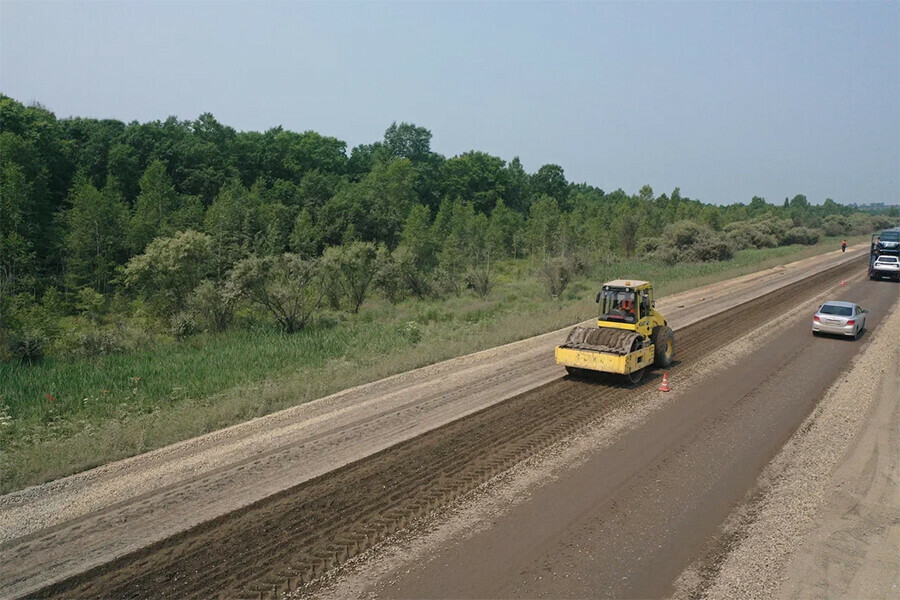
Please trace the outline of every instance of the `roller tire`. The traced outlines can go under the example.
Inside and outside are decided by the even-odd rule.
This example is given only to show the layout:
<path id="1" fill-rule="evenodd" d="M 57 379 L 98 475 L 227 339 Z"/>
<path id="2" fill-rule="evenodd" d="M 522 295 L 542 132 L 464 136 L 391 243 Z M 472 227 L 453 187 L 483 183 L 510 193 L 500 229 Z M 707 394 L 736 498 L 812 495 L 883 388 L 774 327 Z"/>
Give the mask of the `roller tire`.
<path id="1" fill-rule="evenodd" d="M 640 382 L 647 368 L 643 368 L 624 375 L 625 381 L 631 384 L 636 384 Z"/>
<path id="2" fill-rule="evenodd" d="M 660 326 L 655 329 L 653 333 L 653 342 L 655 347 L 654 356 L 654 365 L 661 368 L 666 368 L 670 366 L 674 359 L 674 350 L 675 346 L 674 337 L 674 333 L 671 328 L 664 326 Z"/>

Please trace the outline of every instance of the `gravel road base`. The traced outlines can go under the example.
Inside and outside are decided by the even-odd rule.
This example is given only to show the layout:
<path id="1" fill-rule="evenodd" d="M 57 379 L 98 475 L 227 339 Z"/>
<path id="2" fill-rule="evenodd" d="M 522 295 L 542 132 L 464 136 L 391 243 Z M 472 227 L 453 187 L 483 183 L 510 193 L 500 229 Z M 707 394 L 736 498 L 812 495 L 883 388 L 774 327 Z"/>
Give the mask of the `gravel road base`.
<path id="1" fill-rule="evenodd" d="M 711 578 L 706 564 L 687 569 L 680 580 L 678 597 L 733 598 L 808 598 L 831 597 L 860 598 L 900 598 L 900 400 L 900 309 L 896 304 L 862 354 L 858 356 L 850 370 L 831 388 L 825 398 L 761 475 L 751 501 L 725 525 L 727 536 L 735 541 Z"/>

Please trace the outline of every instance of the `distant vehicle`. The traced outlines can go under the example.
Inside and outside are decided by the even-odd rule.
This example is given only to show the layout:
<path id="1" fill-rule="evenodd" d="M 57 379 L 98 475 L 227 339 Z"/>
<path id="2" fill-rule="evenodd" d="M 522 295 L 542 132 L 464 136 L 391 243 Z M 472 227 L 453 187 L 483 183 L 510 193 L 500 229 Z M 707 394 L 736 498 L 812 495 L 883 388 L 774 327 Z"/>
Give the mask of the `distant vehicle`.
<path id="1" fill-rule="evenodd" d="M 839 301 L 829 301 L 821 305 L 813 317 L 812 330 L 813 335 L 819 335 L 823 333 L 848 336 L 858 339 L 865 328 L 867 311 L 855 303 Z"/>
<path id="2" fill-rule="evenodd" d="M 883 255 L 876 258 L 873 264 L 869 274 L 870 279 L 887 277 L 895 281 L 900 281 L 900 257 L 887 255 Z"/>
<path id="3" fill-rule="evenodd" d="M 900 228 L 893 228 L 872 235 L 869 260 L 869 277 L 874 280 L 874 265 L 876 260 L 882 256 L 893 256 L 900 257 Z"/>

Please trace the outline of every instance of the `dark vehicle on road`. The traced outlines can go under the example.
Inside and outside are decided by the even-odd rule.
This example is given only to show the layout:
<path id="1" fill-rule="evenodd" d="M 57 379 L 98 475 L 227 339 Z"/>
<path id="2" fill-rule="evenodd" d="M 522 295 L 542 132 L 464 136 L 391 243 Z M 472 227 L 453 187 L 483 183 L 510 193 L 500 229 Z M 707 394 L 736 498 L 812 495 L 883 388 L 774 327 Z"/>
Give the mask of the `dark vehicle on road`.
<path id="1" fill-rule="evenodd" d="M 891 256 L 900 258 L 900 228 L 893 228 L 872 235 L 870 248 L 869 267 L 868 273 L 871 280 L 876 277 L 875 263 L 880 257 L 887 256 Z"/>

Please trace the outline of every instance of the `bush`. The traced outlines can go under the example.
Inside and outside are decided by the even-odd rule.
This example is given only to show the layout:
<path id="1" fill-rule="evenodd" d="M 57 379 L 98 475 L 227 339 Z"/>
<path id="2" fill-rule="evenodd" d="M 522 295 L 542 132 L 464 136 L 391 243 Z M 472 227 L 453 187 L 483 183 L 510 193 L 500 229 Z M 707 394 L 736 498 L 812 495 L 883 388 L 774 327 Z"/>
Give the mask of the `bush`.
<path id="1" fill-rule="evenodd" d="M 181 311 L 172 318 L 170 332 L 175 339 L 181 341 L 197 333 L 199 329 L 196 316 L 192 311 Z"/>
<path id="2" fill-rule="evenodd" d="M 149 244 L 143 254 L 133 257 L 128 263 L 125 269 L 125 277 L 128 285 L 138 290 L 156 310 L 158 314 L 169 314 L 183 309 L 188 296 L 199 284 L 210 270 L 213 257 L 212 241 L 207 235 L 189 230 L 167 238 L 156 238 Z"/>
<path id="3" fill-rule="evenodd" d="M 44 351 L 47 340 L 44 334 L 41 330 L 29 327 L 21 329 L 10 336 L 9 343 L 9 351 L 11 356 L 27 364 L 34 364 L 40 361 L 44 356 Z"/>
<path id="4" fill-rule="evenodd" d="M 422 338 L 422 332 L 417 323 L 413 321 L 410 321 L 403 324 L 398 327 L 398 333 L 413 344 L 418 343 Z"/>
<path id="5" fill-rule="evenodd" d="M 200 329 L 217 332 L 221 332 L 226 330 L 234 318 L 235 299 L 226 293 L 224 287 L 219 286 L 208 280 L 204 280 L 197 286 L 188 299 L 188 310 L 195 320 L 195 326 Z"/>
<path id="6" fill-rule="evenodd" d="M 703 262 L 727 260 L 733 256 L 732 245 L 720 234 L 705 225 L 698 224 L 691 221 L 682 221 L 668 225 L 664 230 L 662 237 L 647 243 L 646 247 L 656 247 L 649 255 L 653 259 L 669 264 L 674 264 L 680 262 Z"/>
<path id="7" fill-rule="evenodd" d="M 847 218 L 840 215 L 828 215 L 823 222 L 823 227 L 824 231 L 827 236 L 837 236 L 846 235 L 850 229 L 850 224 Z"/>
<path id="8" fill-rule="evenodd" d="M 783 239 L 783 244 L 786 245 L 796 244 L 807 245 L 814 245 L 819 241 L 820 235 L 818 231 L 816 230 L 804 227 L 794 227 L 788 231 Z"/>
<path id="9" fill-rule="evenodd" d="M 570 282 L 571 276 L 571 269 L 569 261 L 562 257 L 555 257 L 545 261 L 541 270 L 541 276 L 548 294 L 553 300 L 558 300 Z"/>
<path id="10" fill-rule="evenodd" d="M 316 261 L 304 259 L 297 255 L 288 253 L 275 257 L 251 257 L 238 262 L 231 272 L 227 289 L 232 297 L 242 297 L 267 310 L 277 321 L 285 333 L 293 333 L 302 329 L 313 316 L 320 304 L 323 297 L 323 284 L 320 270 Z"/>
<path id="11" fill-rule="evenodd" d="M 90 358 L 108 354 L 120 352 L 130 349 L 120 329 L 108 327 L 100 328 L 90 327 L 75 333 L 74 354 Z"/>
<path id="12" fill-rule="evenodd" d="M 467 286 L 474 290 L 477 295 L 483 300 L 487 298 L 494 286 L 494 282 L 489 261 L 486 261 L 470 266 L 467 276 Z"/>
<path id="13" fill-rule="evenodd" d="M 729 224 L 724 229 L 725 240 L 734 248 L 739 250 L 751 248 L 772 248 L 778 246 L 778 239 L 772 228 L 769 224 L 759 221 L 742 221 Z"/>

